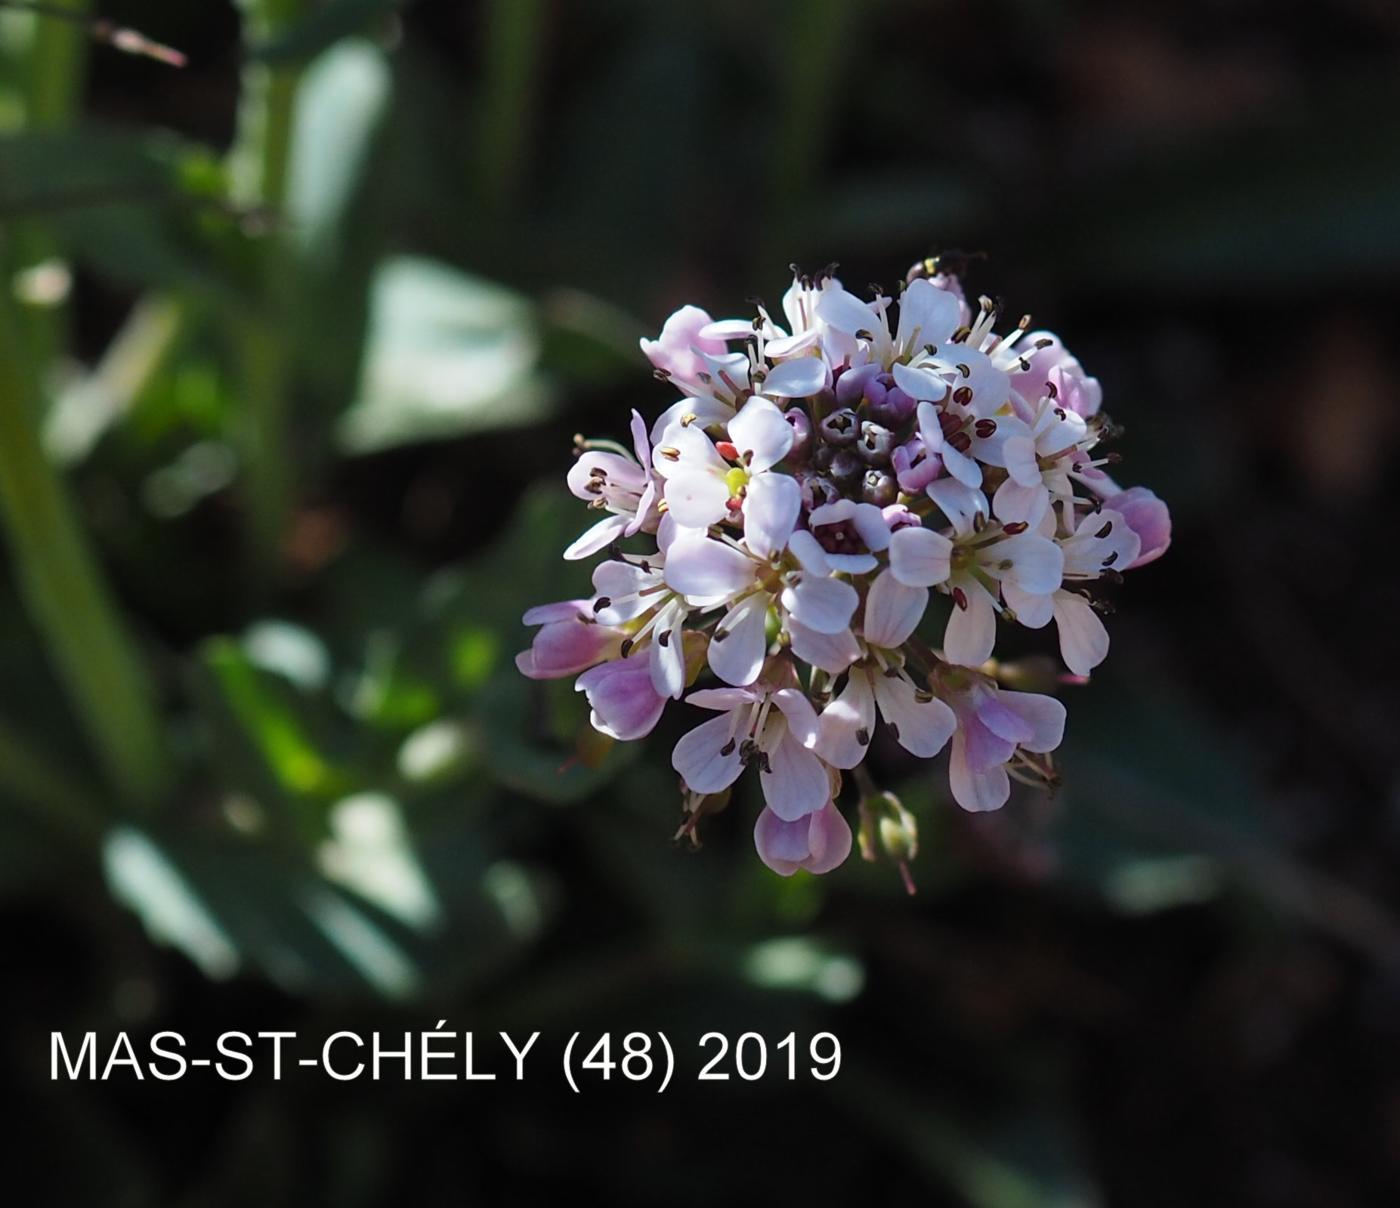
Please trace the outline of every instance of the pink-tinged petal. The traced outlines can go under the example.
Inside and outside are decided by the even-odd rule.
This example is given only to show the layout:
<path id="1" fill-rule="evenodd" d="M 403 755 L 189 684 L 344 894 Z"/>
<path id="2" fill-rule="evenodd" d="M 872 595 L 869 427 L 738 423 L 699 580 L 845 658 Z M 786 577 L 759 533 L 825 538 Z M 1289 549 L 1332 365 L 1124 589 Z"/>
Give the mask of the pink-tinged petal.
<path id="1" fill-rule="evenodd" d="M 578 618 L 586 618 L 592 615 L 591 605 L 585 600 L 569 600 L 540 605 L 531 608 L 522 616 L 522 623 L 528 626 L 538 625 Z"/>
<path id="2" fill-rule="evenodd" d="M 1010 477 L 998 487 L 993 498 L 993 509 L 997 518 L 1005 524 L 1024 522 L 1032 528 L 1036 528 L 1049 510 L 1050 494 L 1038 474 L 1035 483 L 1029 486 L 1023 486 Z"/>
<path id="3" fill-rule="evenodd" d="M 754 581 L 755 565 L 751 559 L 734 547 L 693 532 L 684 532 L 673 541 L 667 552 L 664 575 L 667 585 L 693 602 L 715 602 L 730 599 L 749 588 Z"/>
<path id="4" fill-rule="evenodd" d="M 928 486 L 927 495 L 940 509 L 952 524 L 959 535 L 965 535 L 973 530 L 977 516 L 987 517 L 987 501 L 983 492 L 951 478 L 940 478 Z"/>
<path id="5" fill-rule="evenodd" d="M 761 671 L 767 652 L 766 624 L 770 597 L 765 593 L 759 592 L 746 597 L 733 607 L 720 622 L 708 646 L 708 663 L 717 676 L 727 683 L 741 686 L 753 683 Z"/>
<path id="6" fill-rule="evenodd" d="M 883 326 L 882 320 L 871 307 L 846 290 L 836 287 L 823 290 L 816 311 L 818 318 L 834 329 L 853 335 L 860 331 L 873 332 L 880 330 Z"/>
<path id="7" fill-rule="evenodd" d="M 576 690 L 584 691 L 592 709 L 591 724 L 602 733 L 624 742 L 642 737 L 653 729 L 666 703 L 666 697 L 657 694 L 652 685 L 648 658 L 642 654 L 625 659 L 617 659 L 593 668 L 580 676 L 575 685 Z"/>
<path id="8" fill-rule="evenodd" d="M 1058 590 L 1052 597 L 1054 614 L 1057 625 L 1061 653 L 1067 667 L 1076 675 L 1086 676 L 1107 657 L 1109 646 L 1109 634 L 1094 609 L 1081 595 Z"/>
<path id="9" fill-rule="evenodd" d="M 820 357 L 806 356 L 785 361 L 771 368 L 761 386 L 761 393 L 767 396 L 781 398 L 804 398 L 812 396 L 825 388 L 830 383 L 830 369 Z M 771 355 L 783 355 L 779 352 Z"/>
<path id="10" fill-rule="evenodd" d="M 1053 614 L 1053 595 L 1028 593 L 1009 580 L 1002 584 L 1002 594 L 1005 602 L 1015 615 L 1016 622 L 1028 628 L 1038 629 L 1048 624 Z"/>
<path id="11" fill-rule="evenodd" d="M 640 345 L 642 352 L 655 367 L 666 371 L 681 381 L 693 382 L 704 367 L 700 353 L 718 354 L 726 351 L 723 340 L 705 337 L 702 332 L 712 321 L 710 316 L 698 307 L 684 306 L 668 317 L 657 340 L 641 339 Z"/>
<path id="12" fill-rule="evenodd" d="M 820 734 L 816 751 L 826 762 L 837 768 L 850 769 L 862 762 L 875 728 L 876 718 L 876 704 L 868 673 L 859 669 L 852 672 L 842 693 L 827 705 L 820 717 Z"/>
<path id="13" fill-rule="evenodd" d="M 962 716 L 959 732 L 964 744 L 964 757 L 970 769 L 979 773 L 1006 763 L 1013 757 L 1017 744 L 997 735 L 985 725 L 976 713 Z"/>
<path id="14" fill-rule="evenodd" d="M 752 478 L 747 485 L 743 506 L 745 543 L 755 555 L 766 560 L 785 548 L 797 522 L 801 507 L 801 489 L 796 480 L 786 474 L 764 473 Z"/>
<path id="15" fill-rule="evenodd" d="M 819 875 L 832 871 L 849 857 L 852 846 L 852 835 L 849 825 L 833 803 L 827 803 L 823 808 L 811 816 L 808 838 L 809 856 L 801 865 L 809 872 Z"/>
<path id="16" fill-rule="evenodd" d="M 989 732 L 1013 748 L 1031 739 L 1035 733 L 1033 725 L 1017 710 L 1013 709 L 1009 691 L 989 689 L 977 704 L 976 718 Z M 1003 762 L 1010 757 L 1009 753 L 996 761 Z"/>
<path id="17" fill-rule="evenodd" d="M 984 568 L 997 577 L 1005 577 L 1027 592 L 1034 594 L 1048 594 L 1060 586 L 1063 572 L 1064 558 L 1059 546 L 1049 539 L 1027 532 L 1002 540 L 989 547 L 983 561 Z M 1008 569 L 1003 565 L 1009 561 L 1011 565 Z"/>
<path id="18" fill-rule="evenodd" d="M 1020 716 L 1032 731 L 1029 737 L 1020 740 L 1019 745 L 1032 752 L 1045 753 L 1056 749 L 1062 741 L 1066 716 L 1066 710 L 1062 703 L 1055 698 L 1041 694 L 1010 691 L 1003 691 L 1000 695 L 1004 704 Z"/>
<path id="19" fill-rule="evenodd" d="M 1120 513 L 1140 539 L 1140 553 L 1127 569 L 1143 566 L 1155 560 L 1165 553 L 1171 542 L 1171 520 L 1168 508 L 1152 491 L 1144 487 L 1134 487 L 1104 499 L 1104 506 Z"/>
<path id="20" fill-rule="evenodd" d="M 952 662 L 966 666 L 978 667 L 990 657 L 995 644 L 995 611 L 992 598 L 980 583 L 968 578 L 960 584 L 966 604 L 965 608 L 955 603 L 951 611 L 944 638 L 944 654 Z"/>
<path id="21" fill-rule="evenodd" d="M 804 573 L 784 588 L 781 599 L 783 607 L 801 624 L 822 633 L 835 634 L 848 629 L 859 600 L 855 587 L 841 580 Z"/>
<path id="22" fill-rule="evenodd" d="M 682 736 L 673 750 L 672 766 L 692 792 L 705 794 L 719 792 L 733 784 L 742 772 L 743 766 L 739 754 L 739 741 L 732 733 L 732 720 L 730 714 L 722 714 L 701 724 Z"/>
<path id="23" fill-rule="evenodd" d="M 728 425 L 728 434 L 731 442 L 742 456 L 742 463 L 752 474 L 760 474 L 774 465 L 786 455 L 795 437 L 794 430 L 779 409 L 765 398 L 755 397 L 748 400 Z"/>
<path id="24" fill-rule="evenodd" d="M 802 747 L 809 749 L 815 748 L 819 737 L 819 719 L 810 701 L 802 691 L 796 688 L 784 688 L 772 693 L 773 702 L 786 718 L 789 732 Z"/>
<path id="25" fill-rule="evenodd" d="M 522 655 L 517 658 L 517 666 L 527 677 L 535 679 L 556 679 L 576 675 L 615 653 L 620 643 L 619 633 L 612 628 L 590 623 L 578 617 L 546 624 L 535 634 L 527 659 Z"/>
<path id="26" fill-rule="evenodd" d="M 881 717 L 891 729 L 900 745 L 919 758 L 931 758 L 943 749 L 956 728 L 956 717 L 947 704 L 936 698 L 925 701 L 920 700 L 915 686 L 902 676 L 876 675 L 874 679 L 874 691 Z"/>
<path id="27" fill-rule="evenodd" d="M 983 812 L 1000 808 L 1009 799 L 1010 783 L 1004 765 L 998 764 L 984 770 L 978 770 L 969 765 L 966 746 L 959 731 L 953 738 L 949 763 L 950 786 L 956 803 L 968 812 Z"/>
<path id="28" fill-rule="evenodd" d="M 591 527 L 568 547 L 563 554 L 564 559 L 571 561 L 579 560 L 590 556 L 605 548 L 623 536 L 631 517 L 626 515 L 608 515 Z"/>
<path id="29" fill-rule="evenodd" d="M 819 758 L 786 732 L 786 721 L 769 721 L 768 726 L 778 725 L 783 728 L 783 735 L 767 752 L 768 770 L 760 769 L 760 782 L 768 808 L 783 820 L 794 821 L 820 809 L 830 797 L 831 788 L 826 769 Z"/>
<path id="30" fill-rule="evenodd" d="M 794 822 L 785 822 L 767 807 L 760 812 L 755 825 L 754 836 L 755 846 L 761 860 L 773 871 L 784 877 L 793 875 L 811 855 L 810 846 L 811 822 L 807 817 Z"/>
<path id="31" fill-rule="evenodd" d="M 803 529 L 794 532 L 789 538 L 788 549 L 797 560 L 804 570 L 810 573 L 824 576 L 830 574 L 833 569 L 826 553 L 809 530 Z"/>
<path id="32" fill-rule="evenodd" d="M 908 284 L 899 299 L 899 319 L 896 338 L 901 349 L 907 352 L 920 350 L 929 345 L 942 345 L 957 329 L 960 323 L 960 305 L 957 298 L 925 279 L 918 279 Z"/>
<path id="33" fill-rule="evenodd" d="M 819 633 L 789 617 L 787 625 L 792 651 L 799 659 L 830 674 L 839 674 L 860 656 L 861 650 L 849 628 L 830 634 Z"/>
<path id="34" fill-rule="evenodd" d="M 867 642 L 879 647 L 894 649 L 902 645 L 914 631 L 923 615 L 928 603 L 928 589 L 923 587 L 910 587 L 900 582 L 891 569 L 887 569 L 874 579 L 867 595 L 862 625 L 863 636 Z"/>
<path id="35" fill-rule="evenodd" d="M 931 587 L 946 581 L 950 573 L 950 559 L 953 547 L 951 541 L 943 535 L 926 528 L 904 527 L 892 533 L 889 548 L 890 570 L 898 581 L 910 587 Z"/>
<path id="36" fill-rule="evenodd" d="M 633 409 L 631 413 L 631 418 L 629 428 L 638 462 L 643 469 L 651 467 L 650 444 L 645 420 L 637 410 Z"/>

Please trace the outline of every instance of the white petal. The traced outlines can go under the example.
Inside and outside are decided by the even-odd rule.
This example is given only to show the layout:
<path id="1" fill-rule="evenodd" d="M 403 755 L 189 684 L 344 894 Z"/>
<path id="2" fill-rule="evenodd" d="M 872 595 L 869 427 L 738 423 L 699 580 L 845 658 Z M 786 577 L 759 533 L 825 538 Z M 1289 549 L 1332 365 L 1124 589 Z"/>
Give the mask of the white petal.
<path id="1" fill-rule="evenodd" d="M 840 696 L 827 705 L 820 717 L 821 731 L 817 749 L 822 758 L 834 767 L 845 769 L 853 768 L 863 760 L 876 724 L 876 704 L 868 673 L 858 668 L 850 674 L 847 685 Z"/>
<path id="2" fill-rule="evenodd" d="M 928 589 L 923 587 L 910 587 L 900 582 L 891 569 L 887 569 L 875 579 L 868 592 L 863 616 L 862 629 L 866 641 L 876 646 L 893 649 L 902 645 L 914 631 L 923 615 L 928 603 Z"/>
<path id="3" fill-rule="evenodd" d="M 1041 480 L 1041 471 L 1037 459 L 1035 442 L 1028 433 L 1018 433 L 1008 437 L 1002 444 L 1001 449 L 1002 460 L 1012 480 L 1021 486 L 1028 487 L 1039 484 Z"/>
<path id="4" fill-rule="evenodd" d="M 699 423 L 684 425 L 678 423 L 661 434 L 653 454 L 653 467 L 659 476 L 666 478 L 703 471 L 721 477 L 731 468 L 719 454 Z"/>
<path id="5" fill-rule="evenodd" d="M 949 763 L 950 785 L 955 800 L 963 809 L 973 812 L 996 810 L 1006 803 L 1010 792 L 1009 778 L 1003 765 L 997 765 L 983 772 L 974 772 L 967 760 L 965 743 L 956 735 L 952 744 Z"/>
<path id="6" fill-rule="evenodd" d="M 824 322 L 837 330 L 851 334 L 864 330 L 872 333 L 880 329 L 882 322 L 871 307 L 849 292 L 841 288 L 828 288 L 823 291 L 817 306 L 817 316 Z"/>
<path id="7" fill-rule="evenodd" d="M 793 653 L 804 662 L 832 674 L 839 674 L 860 656 L 861 651 L 850 629 L 845 628 L 834 634 L 819 633 L 789 617 L 787 625 Z"/>
<path id="8" fill-rule="evenodd" d="M 830 371 L 821 357 L 804 356 L 782 362 L 770 369 L 761 386 L 761 394 L 781 398 L 805 398 L 820 392 L 829 383 Z M 782 350 L 772 355 L 783 355 Z"/>
<path id="9" fill-rule="evenodd" d="M 747 485 L 743 506 L 745 543 L 754 554 L 765 560 L 784 549 L 794 529 L 801 507 L 801 489 L 796 480 L 788 475 L 776 473 L 763 473 L 752 478 Z"/>
<path id="10" fill-rule="evenodd" d="M 1010 477 L 999 486 L 993 498 L 993 508 L 997 518 L 1006 524 L 1024 522 L 1033 528 L 1037 527 L 1048 509 L 1050 501 L 1049 492 L 1038 474 L 1035 483 L 1030 486 L 1023 486 Z"/>
<path id="11" fill-rule="evenodd" d="M 786 455 L 795 437 L 794 430 L 777 407 L 766 399 L 755 397 L 750 399 L 728 424 L 729 439 L 744 457 L 743 463 L 751 473 L 758 474 L 770 468 Z"/>
<path id="12" fill-rule="evenodd" d="M 731 718 L 729 714 L 722 714 L 703 723 L 681 737 L 673 750 L 672 765 L 690 790 L 697 793 L 717 793 L 730 785 L 739 777 L 743 767 L 739 757 L 739 743 L 731 734 Z"/>
<path id="13" fill-rule="evenodd" d="M 786 718 L 789 731 L 801 746 L 810 749 L 815 747 L 819 736 L 819 721 L 811 702 L 803 692 L 795 688 L 783 688 L 772 694 L 773 702 Z"/>
<path id="14" fill-rule="evenodd" d="M 921 758 L 931 758 L 943 749 L 956 728 L 956 717 L 949 706 L 937 698 L 920 702 L 914 685 L 902 676 L 876 675 L 874 679 L 874 690 L 881 717 L 894 731 L 898 742 L 912 754 Z"/>
<path id="15" fill-rule="evenodd" d="M 1034 594 L 1025 591 L 1013 582 L 1008 580 L 1002 584 L 1002 594 L 1005 602 L 1014 613 L 1017 622 L 1027 628 L 1040 629 L 1049 622 L 1053 614 L 1052 596 L 1047 594 Z"/>
<path id="16" fill-rule="evenodd" d="M 871 503 L 857 503 L 851 512 L 851 520 L 857 532 L 868 549 L 876 552 L 885 550 L 889 544 L 891 534 L 882 509 Z"/>
<path id="17" fill-rule="evenodd" d="M 928 345 L 941 345 L 958 327 L 960 320 L 960 306 L 956 297 L 925 279 L 917 279 L 908 284 L 899 299 L 899 316 L 897 339 L 901 348 L 906 352 L 921 349 Z"/>
<path id="18" fill-rule="evenodd" d="M 1060 586 L 1063 569 L 1063 555 L 1058 545 L 1049 539 L 1029 533 L 1022 533 L 987 547 L 986 558 L 997 562 L 998 569 L 992 572 L 999 577 L 1003 574 L 1024 590 L 1033 594 L 1047 594 Z M 1008 560 L 1012 563 L 1009 569 L 1001 572 L 1000 564 Z"/>
<path id="19" fill-rule="evenodd" d="M 979 666 L 990 657 L 995 643 L 995 613 L 992 598 L 981 584 L 971 580 L 961 582 L 967 606 L 963 609 L 955 603 L 950 615 L 944 638 L 944 654 L 951 662 L 966 666 Z"/>
<path id="20" fill-rule="evenodd" d="M 740 687 L 717 688 L 701 689 L 691 693 L 686 699 L 686 703 L 701 708 L 726 712 L 751 704 L 761 698 L 754 690 Z"/>
<path id="21" fill-rule="evenodd" d="M 889 547 L 890 569 L 900 582 L 911 587 L 930 587 L 943 582 L 949 577 L 952 543 L 947 537 L 930 529 L 912 526 L 899 529 L 892 534 Z"/>
<path id="22" fill-rule="evenodd" d="M 831 574 L 832 568 L 826 553 L 809 530 L 796 530 L 789 538 L 788 549 L 796 558 L 805 571 L 820 575 Z"/>
<path id="23" fill-rule="evenodd" d="M 841 580 L 803 573 L 796 583 L 785 587 L 781 598 L 783 606 L 798 622 L 822 633 L 834 634 L 848 628 L 859 599 L 855 588 Z"/>
<path id="24" fill-rule="evenodd" d="M 588 557 L 621 538 L 631 518 L 625 515 L 609 515 L 592 526 L 564 551 L 563 558 L 572 561 Z"/>
<path id="25" fill-rule="evenodd" d="M 1053 610 L 1057 626 L 1061 653 L 1067 667 L 1076 675 L 1086 676 L 1105 659 L 1109 648 L 1109 635 L 1098 615 L 1083 597 L 1072 592 L 1058 591 L 1053 594 Z"/>
<path id="26" fill-rule="evenodd" d="M 828 553 L 827 559 L 832 569 L 837 572 L 854 575 L 861 575 L 875 569 L 880 563 L 874 555 L 868 553 L 848 554 Z"/>
<path id="27" fill-rule="evenodd" d="M 945 443 L 939 451 L 945 468 L 952 477 L 967 487 L 976 488 L 981 486 L 983 475 L 981 465 L 974 459 Z"/>
<path id="28" fill-rule="evenodd" d="M 730 491 L 723 477 L 704 471 L 691 471 L 672 475 L 665 481 L 664 494 L 668 510 L 678 524 L 690 528 L 703 529 L 724 519 L 727 514 Z"/>
<path id="29" fill-rule="evenodd" d="M 912 367 L 898 362 L 893 367 L 892 371 L 896 384 L 910 397 L 923 402 L 930 409 L 926 416 L 922 404 L 918 410 L 920 429 L 930 425 L 941 433 L 937 420 L 937 413 L 932 403 L 943 399 L 948 394 L 948 384 L 937 374 L 929 369 Z"/>
<path id="30" fill-rule="evenodd" d="M 711 339 L 727 341 L 746 339 L 754 335 L 753 321 L 746 319 L 724 319 L 713 321 L 700 328 L 698 335 L 703 339 Z"/>
<path id="31" fill-rule="evenodd" d="M 767 806 L 780 818 L 792 822 L 820 809 L 830 797 L 830 784 L 826 770 L 816 755 L 802 747 L 791 734 L 787 733 L 785 721 L 769 721 L 768 726 L 782 725 L 782 738 L 768 752 L 768 770 L 760 770 L 760 781 Z"/>
<path id="32" fill-rule="evenodd" d="M 767 653 L 766 622 L 770 597 L 764 592 L 748 596 L 732 608 L 721 621 L 708 647 L 708 664 L 718 677 L 730 685 L 750 685 L 758 676 Z"/>
<path id="33" fill-rule="evenodd" d="M 683 626 L 687 611 L 677 604 L 671 604 L 658 619 L 657 629 L 653 631 L 653 643 L 651 651 L 650 668 L 652 684 L 658 695 L 678 700 L 684 692 L 686 676 L 683 635 Z"/>
<path id="34" fill-rule="evenodd" d="M 739 550 L 698 533 L 684 532 L 672 542 L 667 552 L 664 573 L 667 585 L 694 602 L 716 602 L 731 599 L 754 583 L 755 563 Z"/>
<path id="35" fill-rule="evenodd" d="M 954 526 L 960 535 L 972 532 L 976 516 L 987 516 L 987 501 L 982 491 L 947 477 L 937 479 L 926 487 L 928 495 Z"/>

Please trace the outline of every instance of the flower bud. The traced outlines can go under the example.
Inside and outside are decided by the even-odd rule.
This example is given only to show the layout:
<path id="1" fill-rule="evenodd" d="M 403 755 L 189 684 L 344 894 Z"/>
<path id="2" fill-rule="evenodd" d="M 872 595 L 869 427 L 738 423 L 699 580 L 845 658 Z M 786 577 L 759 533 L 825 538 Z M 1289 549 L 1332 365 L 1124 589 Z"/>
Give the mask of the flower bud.
<path id="1" fill-rule="evenodd" d="M 854 444 L 859 434 L 859 422 L 855 412 L 849 408 L 843 408 L 833 412 L 822 420 L 819 429 L 820 436 L 826 443 L 841 448 Z"/>

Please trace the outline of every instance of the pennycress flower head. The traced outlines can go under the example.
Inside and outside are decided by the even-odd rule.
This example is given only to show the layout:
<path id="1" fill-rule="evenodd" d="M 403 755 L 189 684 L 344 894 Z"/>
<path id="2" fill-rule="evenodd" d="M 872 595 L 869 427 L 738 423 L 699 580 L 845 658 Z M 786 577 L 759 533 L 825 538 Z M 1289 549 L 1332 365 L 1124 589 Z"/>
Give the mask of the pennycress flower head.
<path id="1" fill-rule="evenodd" d="M 670 702 L 682 699 L 697 722 L 671 752 L 687 817 L 680 833 L 698 843 L 699 820 L 728 804 L 736 784 L 756 780 L 764 804 L 753 829 L 759 857 L 779 874 L 831 871 L 850 854 L 853 834 L 839 804 L 849 777 L 856 784 L 863 855 L 888 854 L 905 874 L 917 847 L 915 819 L 871 780 L 866 755 L 882 734 L 902 758 L 932 760 L 946 750 L 948 793 L 965 810 L 997 809 L 1007 801 L 1012 781 L 1051 787 L 1066 709 L 1052 696 L 1011 690 L 993 654 L 1007 627 L 1054 628 L 1069 683 L 1085 680 L 1108 653 L 1104 591 L 1170 546 L 1170 513 L 1146 487 L 1120 488 L 1105 469 L 1118 458 L 1100 447 L 1116 431 L 1102 412 L 1102 389 L 1058 338 L 1023 317 L 1002 335 L 999 309 L 986 297 L 969 302 L 957 277 L 923 260 L 892 295 L 874 288 L 867 299 L 845 289 L 832 267 L 810 277 L 796 270 L 779 308 L 718 321 L 694 305 L 680 308 L 641 349 L 674 396 L 650 421 L 632 412 L 629 445 L 579 438 L 567 485 L 595 517 L 563 554 L 568 560 L 598 556 L 591 597 L 535 607 L 524 620 L 541 628 L 516 663 L 532 679 L 576 677 L 595 729 L 621 742 L 648 735 Z"/>

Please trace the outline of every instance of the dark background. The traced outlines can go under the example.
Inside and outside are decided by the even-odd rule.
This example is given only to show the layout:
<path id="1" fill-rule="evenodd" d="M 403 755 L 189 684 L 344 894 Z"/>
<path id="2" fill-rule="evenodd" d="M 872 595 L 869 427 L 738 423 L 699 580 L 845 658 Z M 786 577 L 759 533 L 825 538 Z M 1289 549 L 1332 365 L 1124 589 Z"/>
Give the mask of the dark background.
<path id="1" fill-rule="evenodd" d="M 36 122 L 29 19 L 4 13 L 0 215 L 10 273 L 55 256 L 74 266 L 67 300 L 22 315 L 54 430 L 109 407 L 87 440 L 53 444 L 158 697 L 175 788 L 138 810 L 113 803 L 9 568 L 0 584 L 0 719 L 14 743 L 56 769 L 65 792 L 0 774 L 0 1048 L 6 1067 L 5 1181 L 56 1204 L 309 1204 L 863 1202 L 991 1207 L 1380 1206 L 1400 1200 L 1400 981 L 1395 374 L 1400 226 L 1400 8 L 1377 0 L 1325 3 L 694 3 L 292 3 L 244 47 L 233 6 L 113 1 L 102 12 L 188 53 L 183 71 L 94 45 L 75 101 Z M 1125 429 L 1120 482 L 1149 484 L 1172 506 L 1176 539 L 1164 560 L 1127 577 L 1108 661 L 1087 688 L 1069 688 L 1063 791 L 971 817 L 950 802 L 944 775 L 877 748 L 873 768 L 920 819 L 913 899 L 887 863 L 781 882 L 756 861 L 748 793 L 706 825 L 698 854 L 670 843 L 680 817 L 668 749 L 692 718 L 677 707 L 645 743 L 568 762 L 584 714 L 568 685 L 527 685 L 513 671 L 526 606 L 578 592 L 586 572 L 556 557 L 588 518 L 560 489 L 574 431 L 623 436 L 629 407 L 653 416 L 670 400 L 635 349 L 683 301 L 738 315 L 755 293 L 776 304 L 793 262 L 891 286 L 913 259 L 952 248 L 970 253 L 967 283 L 1056 330 L 1104 384 L 1106 408 Z M 48 1033 L 180 1031 L 203 1053 L 222 1029 L 417 1033 L 443 1019 L 453 1032 L 542 1031 L 525 1083 L 332 1082 L 311 1072 L 223 1084 L 203 1070 L 171 1084 L 49 1082 Z M 839 1035 L 845 1058 L 838 1079 L 697 1085 L 694 1041 L 707 1031 Z M 249 96 L 269 80 L 300 92 L 290 192 L 244 196 L 221 165 Z M 557 1059 L 570 1032 L 663 1030 L 685 1053 L 675 1084 L 563 1087 Z M 251 400 L 277 395 L 272 452 L 247 437 Z M 103 353 L 125 336 L 139 367 L 126 374 Z M 143 306 L 170 324 L 132 331 Z M 1043 632 L 1014 649 L 1050 652 Z"/>

